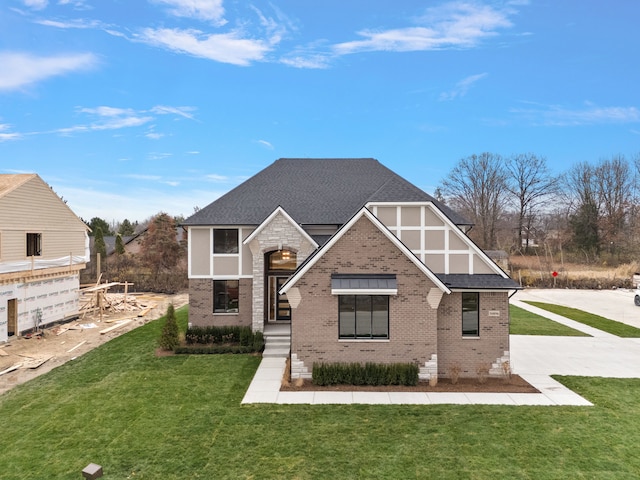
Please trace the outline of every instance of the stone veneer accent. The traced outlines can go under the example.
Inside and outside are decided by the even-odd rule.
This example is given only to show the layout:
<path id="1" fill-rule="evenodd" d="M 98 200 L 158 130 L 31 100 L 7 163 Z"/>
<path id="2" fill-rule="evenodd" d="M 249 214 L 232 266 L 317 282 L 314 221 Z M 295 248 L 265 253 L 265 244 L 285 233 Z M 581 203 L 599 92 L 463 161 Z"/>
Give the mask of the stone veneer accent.
<path id="1" fill-rule="evenodd" d="M 462 337 L 462 305 L 461 292 L 443 296 L 438 311 L 438 374 L 442 377 L 450 377 L 450 369 L 454 364 L 461 368 L 460 377 L 476 377 L 479 367 L 493 370 L 492 375 L 497 371 L 497 366 L 492 366 L 498 358 L 498 364 L 508 360 L 509 344 L 509 325 L 508 292 L 480 292 L 479 303 L 479 320 L 480 332 L 479 337 Z M 501 360 L 506 354 L 507 360 Z"/>
<path id="2" fill-rule="evenodd" d="M 428 364 L 437 353 L 437 310 L 432 308 L 427 300 L 428 291 L 436 285 L 408 258 L 366 217 L 362 217 L 299 279 L 295 286 L 301 291 L 301 302 L 292 313 L 292 357 L 297 363 L 297 375 L 306 375 L 315 362 L 365 362 L 388 363 L 410 362 L 420 365 Z M 331 273 L 353 274 L 358 273 L 395 273 L 397 277 L 398 294 L 389 298 L 389 326 L 390 336 L 388 340 L 340 340 L 338 326 L 338 296 L 331 294 Z"/>
<path id="3" fill-rule="evenodd" d="M 247 326 L 251 326 L 252 314 L 251 310 L 252 288 L 252 279 L 242 278 L 239 281 L 239 312 L 236 314 L 213 314 L 213 279 L 189 279 L 189 323 L 194 326 L 228 326 L 232 325 Z"/>
<path id="4" fill-rule="evenodd" d="M 252 321 L 252 331 L 264 331 L 265 313 L 265 271 L 264 258 L 266 253 L 284 249 L 296 252 L 298 266 L 317 248 L 309 240 L 304 237 L 297 227 L 290 222 L 284 215 L 278 213 L 269 224 L 262 226 L 262 230 L 252 240 L 249 245 L 253 258 L 253 290 L 251 307 L 253 312 Z"/>

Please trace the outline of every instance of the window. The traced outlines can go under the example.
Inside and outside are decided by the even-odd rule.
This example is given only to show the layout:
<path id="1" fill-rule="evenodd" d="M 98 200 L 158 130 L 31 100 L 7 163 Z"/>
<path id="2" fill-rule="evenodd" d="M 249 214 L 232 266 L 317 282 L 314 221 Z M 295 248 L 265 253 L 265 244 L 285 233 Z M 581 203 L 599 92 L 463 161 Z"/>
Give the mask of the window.
<path id="1" fill-rule="evenodd" d="M 41 241 L 41 233 L 26 233 L 26 254 L 28 257 L 33 256 L 40 256 L 42 248 Z"/>
<path id="2" fill-rule="evenodd" d="M 213 291 L 214 299 L 214 313 L 237 313 L 239 310 L 239 280 L 214 280 Z"/>
<path id="3" fill-rule="evenodd" d="M 350 338 L 361 339 L 384 339 L 389 338 L 389 297 L 385 295 L 339 295 L 339 338 L 344 339 Z"/>
<path id="4" fill-rule="evenodd" d="M 238 254 L 238 229 L 214 229 L 214 236 L 213 253 L 218 254 Z"/>
<path id="5" fill-rule="evenodd" d="M 479 293 L 475 292 L 462 292 L 462 337 L 479 337 Z"/>

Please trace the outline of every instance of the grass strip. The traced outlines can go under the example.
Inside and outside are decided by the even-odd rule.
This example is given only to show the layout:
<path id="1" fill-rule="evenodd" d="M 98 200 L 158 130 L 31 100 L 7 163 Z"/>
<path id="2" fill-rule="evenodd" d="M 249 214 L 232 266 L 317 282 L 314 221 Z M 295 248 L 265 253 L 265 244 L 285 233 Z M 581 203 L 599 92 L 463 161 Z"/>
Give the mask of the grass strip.
<path id="1" fill-rule="evenodd" d="M 185 355 L 158 357 L 154 355 L 163 321 L 154 321 L 112 340 L 82 356 L 0 396 L 0 417 L 4 419 L 0 439 L 0 476 L 3 480 L 58 479 L 80 478 L 83 467 L 92 462 L 102 465 L 105 479 L 238 479 L 435 478 L 447 480 L 596 478 L 601 479 L 640 478 L 640 401 L 640 379 L 611 379 L 580 377 L 556 377 L 593 403 L 595 407 L 560 407 L 476 405 L 240 405 L 241 400 L 261 359 L 252 355 Z M 186 310 L 177 310 L 178 322 L 185 330 Z"/>
<path id="2" fill-rule="evenodd" d="M 640 338 L 640 329 L 632 326 L 597 315 L 593 314 L 574 308 L 562 306 L 560 305 L 534 301 L 524 301 L 526 303 L 584 324 L 612 334 L 620 337 L 629 338 Z"/>
<path id="3" fill-rule="evenodd" d="M 557 336 L 591 336 L 547 318 L 528 311 L 514 305 L 510 305 L 510 334 L 519 335 L 534 335 Z"/>

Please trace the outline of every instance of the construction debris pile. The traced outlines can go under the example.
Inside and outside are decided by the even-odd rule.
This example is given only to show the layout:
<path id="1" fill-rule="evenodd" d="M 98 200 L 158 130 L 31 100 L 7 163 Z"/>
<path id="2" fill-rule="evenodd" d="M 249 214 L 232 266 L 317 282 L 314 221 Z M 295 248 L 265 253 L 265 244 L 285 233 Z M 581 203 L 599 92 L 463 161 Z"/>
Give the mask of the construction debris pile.
<path id="1" fill-rule="evenodd" d="M 41 365 L 46 364 L 52 367 L 81 354 L 89 348 L 110 339 L 113 335 L 105 335 L 111 332 L 116 335 L 147 322 L 146 315 L 156 307 L 163 308 L 164 298 L 155 294 L 129 293 L 128 288 L 132 283 L 98 283 L 80 290 L 80 304 L 77 317 L 70 321 L 42 327 L 16 338 L 11 342 L 0 346 L 0 393 L 7 390 L 12 384 L 30 375 L 28 371 L 42 370 Z M 108 293 L 109 289 L 116 287 L 124 287 L 124 293 Z M 4 380 L 16 374 L 20 376 Z"/>
<path id="2" fill-rule="evenodd" d="M 141 295 L 136 295 L 128 294 L 128 287 L 133 285 L 129 283 L 111 282 L 88 287 L 80 290 L 81 295 L 79 312 L 82 319 L 88 314 L 98 313 L 101 321 L 106 313 L 114 314 L 117 313 L 139 311 L 138 316 L 144 316 L 157 304 L 141 301 Z M 110 288 L 116 286 L 124 286 L 124 293 L 107 293 Z"/>

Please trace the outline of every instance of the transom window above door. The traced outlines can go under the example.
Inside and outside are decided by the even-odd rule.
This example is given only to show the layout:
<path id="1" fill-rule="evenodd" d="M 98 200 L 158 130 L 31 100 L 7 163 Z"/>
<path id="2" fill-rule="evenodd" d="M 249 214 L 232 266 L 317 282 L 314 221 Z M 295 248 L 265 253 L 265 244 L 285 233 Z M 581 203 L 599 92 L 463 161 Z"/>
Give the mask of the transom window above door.
<path id="1" fill-rule="evenodd" d="M 297 266 L 297 257 L 296 253 L 288 250 L 279 250 L 273 252 L 269 254 L 268 259 L 268 270 L 288 271 L 292 271 L 296 270 Z"/>

